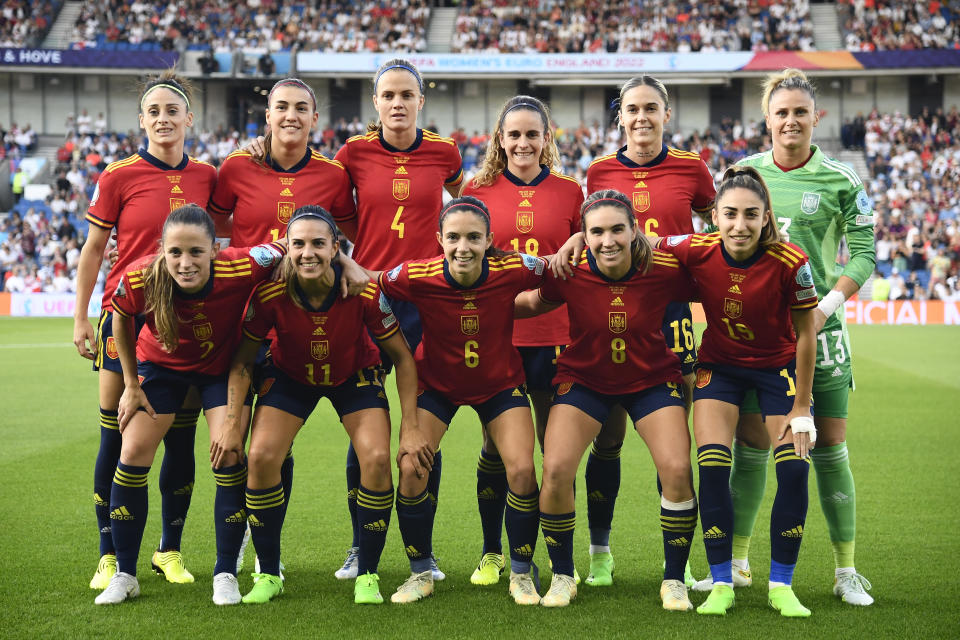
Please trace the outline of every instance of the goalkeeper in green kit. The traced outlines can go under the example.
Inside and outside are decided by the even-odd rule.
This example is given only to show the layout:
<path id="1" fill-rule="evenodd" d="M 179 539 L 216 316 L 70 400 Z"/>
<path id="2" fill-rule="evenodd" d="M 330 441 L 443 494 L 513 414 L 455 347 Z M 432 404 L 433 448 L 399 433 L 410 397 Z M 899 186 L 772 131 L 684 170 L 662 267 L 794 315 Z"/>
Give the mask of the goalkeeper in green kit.
<path id="1" fill-rule="evenodd" d="M 788 69 L 765 78 L 762 106 L 772 141 L 772 150 L 743 159 L 739 164 L 755 167 L 767 183 L 781 235 L 807 252 L 820 302 L 814 313 L 818 345 L 813 391 L 817 445 L 810 455 L 816 474 L 821 504 L 828 526 L 836 564 L 833 592 L 845 603 L 864 606 L 872 604 L 869 581 L 855 571 L 854 559 L 856 509 L 854 481 L 850 468 L 845 440 L 849 389 L 853 388 L 850 346 L 844 318 L 844 301 L 857 292 L 875 267 L 874 221 L 872 206 L 859 177 L 851 168 L 825 156 L 811 141 L 813 129 L 818 123 L 815 89 L 800 70 Z M 734 586 L 747 587 L 753 582 L 747 558 L 751 536 L 765 489 L 770 442 L 764 429 L 755 395 L 749 392 L 742 406 L 730 482 L 734 508 L 733 571 Z M 851 258 L 843 269 L 836 264 L 839 244 L 845 236 Z M 696 590 L 711 590 L 710 578 L 697 584 Z"/>

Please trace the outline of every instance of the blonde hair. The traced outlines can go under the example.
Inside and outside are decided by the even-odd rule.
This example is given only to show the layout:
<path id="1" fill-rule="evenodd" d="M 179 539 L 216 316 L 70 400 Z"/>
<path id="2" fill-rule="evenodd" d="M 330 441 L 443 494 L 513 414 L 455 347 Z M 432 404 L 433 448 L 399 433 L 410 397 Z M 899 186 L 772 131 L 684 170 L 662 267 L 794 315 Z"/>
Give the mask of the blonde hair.
<path id="1" fill-rule="evenodd" d="M 719 205 L 720 199 L 726 191 L 737 188 L 747 189 L 759 197 L 763 202 L 768 218 L 761 231 L 759 244 L 765 247 L 780 242 L 781 236 L 772 209 L 772 204 L 768 187 L 759 172 L 754 167 L 737 165 L 729 168 L 725 171 L 717 190 L 715 202 Z"/>
<path id="2" fill-rule="evenodd" d="M 637 230 L 637 221 L 634 214 L 631 201 L 622 193 L 613 189 L 605 189 L 590 194 L 583 203 L 581 207 L 581 230 L 586 234 L 586 215 L 590 210 L 603 206 L 609 206 L 619 209 L 625 216 L 631 229 Z M 648 272 L 652 263 L 653 249 L 649 241 L 643 233 L 637 231 L 634 239 L 631 244 L 631 251 L 632 263 L 639 273 L 644 274 Z"/>
<path id="3" fill-rule="evenodd" d="M 762 98 L 762 112 L 765 117 L 769 115 L 769 104 L 773 94 L 779 90 L 799 89 L 806 92 L 814 102 L 814 110 L 816 110 L 816 91 L 814 86 L 801 70 L 793 68 L 785 68 L 780 72 L 769 74 L 764 80 L 762 87 L 763 91 Z"/>
<path id="4" fill-rule="evenodd" d="M 543 126 L 544 142 L 538 163 L 553 169 L 559 165 L 559 154 L 551 124 L 549 109 L 542 101 L 530 96 L 521 95 L 510 99 L 502 106 L 498 115 L 496 124 L 489 141 L 481 168 L 471 182 L 474 187 L 490 186 L 503 173 L 507 166 L 506 153 L 500 141 L 503 131 L 503 123 L 508 112 L 520 109 L 531 111 L 539 115 Z"/>
<path id="5" fill-rule="evenodd" d="M 153 314 L 158 338 L 166 351 L 171 354 L 179 344 L 179 319 L 174 308 L 174 294 L 176 287 L 175 282 L 166 265 L 163 249 L 163 239 L 170 227 L 179 224 L 197 226 L 204 229 L 212 244 L 215 240 L 215 230 L 213 221 L 204 209 L 195 204 L 189 204 L 178 208 L 171 212 L 164 223 L 161 238 L 161 250 L 144 271 L 143 281 L 144 285 L 145 311 Z"/>
<path id="6" fill-rule="evenodd" d="M 665 112 L 670 109 L 669 95 L 665 86 L 660 80 L 648 75 L 644 74 L 632 78 L 627 81 L 621 86 L 618 98 L 617 97 L 611 105 L 615 113 L 615 121 L 618 127 L 622 126 L 620 117 L 620 113 L 622 106 L 622 102 L 626 93 L 635 88 L 642 86 L 646 86 L 652 88 L 658 95 L 663 103 Z"/>

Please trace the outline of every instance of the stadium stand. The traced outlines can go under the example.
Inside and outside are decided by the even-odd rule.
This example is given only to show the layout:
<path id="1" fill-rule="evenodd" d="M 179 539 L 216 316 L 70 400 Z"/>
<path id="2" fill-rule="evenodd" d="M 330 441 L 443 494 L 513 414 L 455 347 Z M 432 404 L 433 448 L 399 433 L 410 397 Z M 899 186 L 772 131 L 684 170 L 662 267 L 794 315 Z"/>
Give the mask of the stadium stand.
<path id="1" fill-rule="evenodd" d="M 960 3 L 953 1 L 920 2 L 904 0 L 887 0 L 883 2 L 872 0 L 839 0 L 837 9 L 845 46 L 850 51 L 903 50 L 936 48 L 943 49 L 960 47 L 960 31 L 957 24 Z"/>
<path id="2" fill-rule="evenodd" d="M 34 47 L 39 46 L 50 28 L 63 3 L 59 0 L 8 0 L 0 4 L 0 47 Z"/>

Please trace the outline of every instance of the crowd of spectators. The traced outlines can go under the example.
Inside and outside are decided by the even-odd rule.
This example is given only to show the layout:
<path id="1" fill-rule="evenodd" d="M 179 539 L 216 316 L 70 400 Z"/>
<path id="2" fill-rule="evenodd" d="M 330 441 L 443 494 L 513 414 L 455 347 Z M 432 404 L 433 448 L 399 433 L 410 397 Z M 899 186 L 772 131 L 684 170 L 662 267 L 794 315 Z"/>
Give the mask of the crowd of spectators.
<path id="1" fill-rule="evenodd" d="M 427 0 L 357 1 L 346 0 L 317 3 L 300 0 L 249 0 L 240 3 L 223 0 L 189 0 L 177 3 L 121 0 L 98 2 L 88 0 L 84 5 L 71 38 L 74 47 L 94 47 L 109 43 L 123 43 L 139 49 L 161 49 L 168 50 L 207 49 L 220 52 L 254 49 L 277 52 L 282 51 L 376 52 L 381 51 L 413 52 L 426 50 L 426 31 L 431 13 Z"/>
<path id="2" fill-rule="evenodd" d="M 845 47 L 852 51 L 935 49 L 960 48 L 960 2 L 956 0 L 935 0 L 931 1 L 907 0 L 839 0 L 838 5 L 838 16 Z"/>
<path id="3" fill-rule="evenodd" d="M 40 46 L 62 5 L 62 0 L 5 0 L 0 3 L 0 47 L 27 48 Z"/>
<path id="4" fill-rule="evenodd" d="M 531 0 L 521 3 L 513 3 L 502 0 L 467 0 L 459 13 L 451 46 L 451 52 L 550 53 L 617 53 L 659 51 L 695 52 L 791 50 L 813 50 L 813 39 L 808 0 L 793 0 L 786 2 L 770 2 L 763 0 L 705 0 L 698 2 L 632 2 L 624 0 L 565 2 L 558 0 Z"/>

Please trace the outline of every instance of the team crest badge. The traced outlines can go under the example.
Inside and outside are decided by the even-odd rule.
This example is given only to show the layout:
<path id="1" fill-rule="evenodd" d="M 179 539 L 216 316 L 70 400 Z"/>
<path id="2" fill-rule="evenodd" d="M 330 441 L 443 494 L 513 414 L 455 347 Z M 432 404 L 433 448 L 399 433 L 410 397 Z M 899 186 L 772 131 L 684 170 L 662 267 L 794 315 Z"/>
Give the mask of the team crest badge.
<path id="1" fill-rule="evenodd" d="M 533 211 L 518 211 L 516 215 L 516 228 L 521 233 L 528 233 L 532 231 L 534 226 L 534 215 Z"/>
<path id="2" fill-rule="evenodd" d="M 395 178 L 393 181 L 393 186 L 392 191 L 393 195 L 396 200 L 404 200 L 408 198 L 410 194 L 410 179 L 403 179 Z"/>
<path id="3" fill-rule="evenodd" d="M 460 316 L 461 324 L 461 332 L 465 335 L 476 335 L 479 331 L 479 315 Z"/>
<path id="4" fill-rule="evenodd" d="M 325 341 L 311 341 L 311 356 L 317 360 L 323 360 L 327 358 L 329 354 L 329 341 L 323 340 Z"/>
<path id="5" fill-rule="evenodd" d="M 106 345 L 106 355 L 110 358 L 114 360 L 118 358 L 118 351 L 116 345 L 115 338 L 111 336 L 107 338 Z"/>
<path id="6" fill-rule="evenodd" d="M 801 201 L 801 210 L 807 214 L 813 214 L 817 212 L 820 201 L 820 195 L 815 193 L 804 192 Z"/>
<path id="7" fill-rule="evenodd" d="M 182 198 L 170 198 L 169 201 L 170 210 L 171 212 L 178 208 L 186 205 L 186 200 Z"/>
<path id="8" fill-rule="evenodd" d="M 213 333 L 212 324 L 208 322 L 192 326 L 194 337 L 198 340 L 207 340 L 212 337 Z"/>
<path id="9" fill-rule="evenodd" d="M 567 394 L 571 390 L 573 383 L 571 382 L 565 382 L 558 385 L 556 392 L 556 396 L 561 396 Z"/>
<path id="10" fill-rule="evenodd" d="M 627 316 L 626 312 L 618 311 L 609 312 L 609 328 L 611 332 L 617 334 L 625 332 L 627 328 Z"/>
<path id="11" fill-rule="evenodd" d="M 634 210 L 638 213 L 644 213 L 649 209 L 651 204 L 649 191 L 641 191 L 639 192 L 633 192 L 632 197 L 632 202 Z"/>
<path id="12" fill-rule="evenodd" d="M 295 209 L 295 203 L 291 202 L 278 202 L 277 207 L 277 217 L 280 223 L 286 224 L 290 221 Z"/>
<path id="13" fill-rule="evenodd" d="M 709 385 L 712 377 L 712 370 L 708 369 L 698 369 L 696 377 L 696 388 L 700 389 L 704 388 Z"/>
<path id="14" fill-rule="evenodd" d="M 733 319 L 738 318 L 742 315 L 742 301 L 728 298 L 724 298 L 724 305 L 723 309 L 726 316 Z"/>

